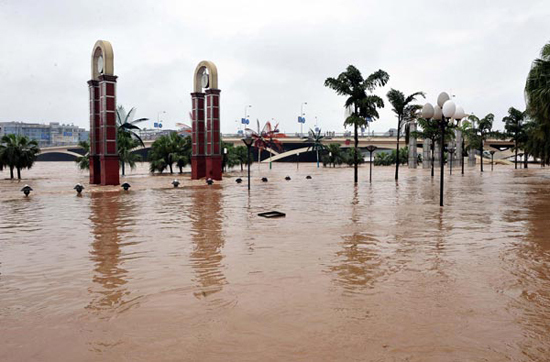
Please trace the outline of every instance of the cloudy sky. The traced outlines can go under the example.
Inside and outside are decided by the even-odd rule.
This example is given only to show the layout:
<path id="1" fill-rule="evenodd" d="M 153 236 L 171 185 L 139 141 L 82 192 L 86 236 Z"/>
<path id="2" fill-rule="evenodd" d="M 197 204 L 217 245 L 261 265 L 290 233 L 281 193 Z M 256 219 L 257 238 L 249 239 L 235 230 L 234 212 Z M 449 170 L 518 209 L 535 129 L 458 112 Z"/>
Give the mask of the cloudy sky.
<path id="1" fill-rule="evenodd" d="M 194 67 L 202 60 L 212 60 L 218 67 L 222 101 L 222 132 L 235 132 L 248 104 L 250 119 L 264 121 L 275 119 L 285 133 L 299 131 L 297 119 L 303 101 L 307 120 L 306 127 L 313 127 L 316 119 L 322 130 L 343 131 L 343 99 L 322 84 L 327 77 L 336 76 L 352 63 L 366 76 L 381 68 L 390 74 L 390 83 L 376 92 L 383 97 L 391 87 L 407 93 L 425 91 L 429 101 L 434 102 L 439 92 L 444 90 L 456 95 L 455 99 L 466 111 L 481 116 L 491 112 L 495 114 L 497 128 L 502 128 L 500 121 L 510 106 L 524 109 L 523 86 L 531 62 L 550 38 L 550 4 L 549 0 L 377 1 L 360 0 L 314 1 L 293 0 L 121 1 L 0 0 L 0 36 L 3 49 L 0 59 L 0 121 L 60 122 L 73 123 L 89 129 L 87 81 L 90 77 L 90 54 L 97 39 L 110 40 L 115 51 L 115 73 L 118 77 L 118 104 L 138 108 L 137 117 L 150 117 L 149 128 L 160 112 L 166 127 L 173 127 L 176 122 L 188 123 Z M 385 131 L 397 123 L 388 103 L 373 127 L 376 132 Z"/>

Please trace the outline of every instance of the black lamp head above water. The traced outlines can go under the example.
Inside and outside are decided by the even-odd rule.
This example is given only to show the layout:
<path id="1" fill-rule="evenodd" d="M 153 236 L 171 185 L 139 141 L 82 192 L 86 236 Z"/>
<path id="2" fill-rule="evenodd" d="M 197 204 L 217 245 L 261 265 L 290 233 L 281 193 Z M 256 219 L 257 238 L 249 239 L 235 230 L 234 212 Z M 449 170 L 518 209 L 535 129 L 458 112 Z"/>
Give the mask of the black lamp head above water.
<path id="1" fill-rule="evenodd" d="M 174 188 L 177 188 L 180 184 L 180 182 L 176 179 L 172 181 L 172 186 L 173 184 Z"/>
<path id="2" fill-rule="evenodd" d="M 290 181 L 291 179 L 291 177 L 290 176 L 286 176 L 285 179 L 285 180 Z"/>
<path id="3" fill-rule="evenodd" d="M 210 178 L 209 177 L 206 181 L 206 183 L 209 185 L 211 185 L 215 182 Z"/>
<path id="4" fill-rule="evenodd" d="M 238 178 L 235 180 L 238 184 L 242 183 L 243 179 L 242 181 L 242 178 Z"/>
<path id="5" fill-rule="evenodd" d="M 26 185 L 20 190 L 26 195 L 24 196 L 28 196 L 33 189 L 28 185 Z"/>
<path id="6" fill-rule="evenodd" d="M 305 177 L 307 178 L 305 179 L 311 179 L 313 178 L 309 175 Z"/>
<path id="7" fill-rule="evenodd" d="M 132 186 L 128 183 L 126 182 L 122 184 L 121 186 L 125 191 L 129 191 L 127 190 Z"/>
<path id="8" fill-rule="evenodd" d="M 82 194 L 80 193 L 84 190 L 84 186 L 79 183 L 78 183 L 74 186 L 74 190 L 78 191 L 77 192 L 77 194 Z"/>
<path id="9" fill-rule="evenodd" d="M 267 177 L 262 177 L 261 181 L 264 182 L 268 182 L 268 181 Z"/>

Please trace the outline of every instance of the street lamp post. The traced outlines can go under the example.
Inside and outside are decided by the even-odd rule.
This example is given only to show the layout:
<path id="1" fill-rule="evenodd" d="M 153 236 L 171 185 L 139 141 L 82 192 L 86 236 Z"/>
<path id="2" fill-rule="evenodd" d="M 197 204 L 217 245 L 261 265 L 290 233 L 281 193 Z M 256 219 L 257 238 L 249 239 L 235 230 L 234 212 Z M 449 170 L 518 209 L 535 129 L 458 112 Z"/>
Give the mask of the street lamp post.
<path id="1" fill-rule="evenodd" d="M 301 111 L 300 116 L 303 117 L 304 117 L 305 113 L 303 111 L 303 106 L 308 104 L 306 103 L 308 102 L 303 102 L 301 105 Z M 303 134 L 303 122 L 300 122 L 300 136 L 304 135 Z"/>
<path id="2" fill-rule="evenodd" d="M 492 150 L 490 151 L 491 157 L 491 171 L 493 171 L 494 159 L 494 155 L 496 151 Z"/>
<path id="3" fill-rule="evenodd" d="M 299 168 L 299 161 L 300 153 L 297 153 L 297 171 Z"/>
<path id="4" fill-rule="evenodd" d="M 166 114 L 166 111 L 160 111 L 162 112 L 158 112 L 157 115 L 157 127 L 160 128 L 160 127 L 158 127 L 160 125 L 160 114 Z"/>
<path id="5" fill-rule="evenodd" d="M 247 105 L 246 107 L 245 105 L 244 118 L 247 119 L 248 119 L 249 116 L 247 110 L 253 106 L 251 105 Z"/>
<path id="6" fill-rule="evenodd" d="M 250 191 L 250 161 L 251 149 L 253 141 L 253 139 L 250 134 L 251 133 L 247 133 L 245 137 L 242 140 L 245 144 L 247 148 L 247 157 L 248 181 L 248 191 Z"/>
<path id="7" fill-rule="evenodd" d="M 445 132 L 445 128 L 450 125 L 451 119 L 455 119 L 459 120 L 465 116 L 461 114 L 461 107 L 460 106 L 457 113 L 457 107 L 453 101 L 451 101 L 449 96 L 446 92 L 442 92 L 438 97 L 436 107 L 432 106 L 430 103 L 425 104 L 422 110 L 422 114 L 424 118 L 428 119 L 432 118 L 438 122 L 441 130 L 440 143 L 440 207 L 444 206 L 443 198 L 444 192 L 444 158 Z"/>
<path id="8" fill-rule="evenodd" d="M 370 162 L 369 169 L 370 167 L 369 174 L 369 183 L 372 183 L 372 157 L 373 153 L 377 148 L 377 146 L 371 145 L 370 145 L 366 147 L 367 151 L 369 151 L 370 155 Z"/>

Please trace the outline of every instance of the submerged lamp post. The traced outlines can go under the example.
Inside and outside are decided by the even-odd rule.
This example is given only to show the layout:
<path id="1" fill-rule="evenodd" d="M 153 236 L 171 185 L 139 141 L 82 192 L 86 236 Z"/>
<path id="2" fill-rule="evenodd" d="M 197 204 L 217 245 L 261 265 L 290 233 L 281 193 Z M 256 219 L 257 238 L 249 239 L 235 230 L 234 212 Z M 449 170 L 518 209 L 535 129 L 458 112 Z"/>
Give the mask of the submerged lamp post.
<path id="1" fill-rule="evenodd" d="M 453 118 L 459 120 L 464 117 L 462 107 L 457 107 L 453 101 L 451 101 L 449 95 L 445 92 L 443 92 L 438 95 L 437 104 L 434 108 L 429 102 L 425 104 L 422 110 L 422 116 L 428 120 L 433 118 L 439 124 L 441 132 L 440 137 L 440 204 L 441 208 L 444 204 L 443 202 L 444 184 L 444 158 L 445 132 L 445 128 L 451 124 Z"/>
<path id="2" fill-rule="evenodd" d="M 251 147 L 253 142 L 253 138 L 251 137 L 250 133 L 247 133 L 245 137 L 242 140 L 245 144 L 247 148 L 247 156 L 248 180 L 248 189 L 250 192 L 250 161 Z"/>
<path id="3" fill-rule="evenodd" d="M 370 145 L 366 147 L 367 151 L 369 151 L 370 155 L 370 162 L 369 169 L 370 167 L 369 174 L 369 183 L 372 183 L 372 158 L 373 152 L 378 148 L 376 147 L 378 146 Z"/>
<path id="4" fill-rule="evenodd" d="M 490 151 L 491 157 L 491 171 L 493 171 L 493 167 L 494 161 L 493 163 L 494 159 L 494 155 L 496 151 L 492 150 Z"/>

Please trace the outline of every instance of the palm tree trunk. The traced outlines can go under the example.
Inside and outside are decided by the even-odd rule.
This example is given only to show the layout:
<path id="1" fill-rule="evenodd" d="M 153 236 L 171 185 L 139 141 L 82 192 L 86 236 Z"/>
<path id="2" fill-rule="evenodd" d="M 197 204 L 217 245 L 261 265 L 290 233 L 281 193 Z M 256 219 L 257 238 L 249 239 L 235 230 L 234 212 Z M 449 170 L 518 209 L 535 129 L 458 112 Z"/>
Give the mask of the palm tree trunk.
<path id="1" fill-rule="evenodd" d="M 10 168 L 10 179 L 14 179 L 14 168 L 13 166 L 9 166 Z"/>
<path id="2" fill-rule="evenodd" d="M 182 168 L 182 166 L 179 166 L 179 173 L 182 174 L 183 173 Z"/>
<path id="3" fill-rule="evenodd" d="M 525 152 L 524 155 L 524 169 L 527 169 L 528 167 L 528 158 L 529 156 L 527 152 Z"/>
<path id="4" fill-rule="evenodd" d="M 243 162 L 242 161 L 240 162 L 241 172 L 243 171 Z"/>
<path id="5" fill-rule="evenodd" d="M 483 172 L 483 163 L 484 159 L 483 154 L 483 138 L 481 138 L 480 152 L 480 156 L 481 162 L 480 160 L 481 167 L 480 165 L 481 169 L 480 167 L 481 172 Z"/>
<path id="6" fill-rule="evenodd" d="M 125 162 L 123 161 L 122 160 L 121 165 L 122 176 L 125 176 Z"/>
<path id="7" fill-rule="evenodd" d="M 170 174 L 174 174 L 173 173 L 172 163 L 169 164 Z"/>
<path id="8" fill-rule="evenodd" d="M 400 118 L 398 118 L 397 141 L 396 150 L 396 164 L 395 179 L 397 182 L 398 178 L 399 166 L 400 161 L 399 148 L 400 132 L 401 122 Z"/>
<path id="9" fill-rule="evenodd" d="M 318 148 L 316 152 L 317 162 L 317 168 L 319 168 L 319 153 Z"/>
<path id="10" fill-rule="evenodd" d="M 21 180 L 21 168 L 19 167 L 17 167 L 17 172 L 18 180 Z"/>

